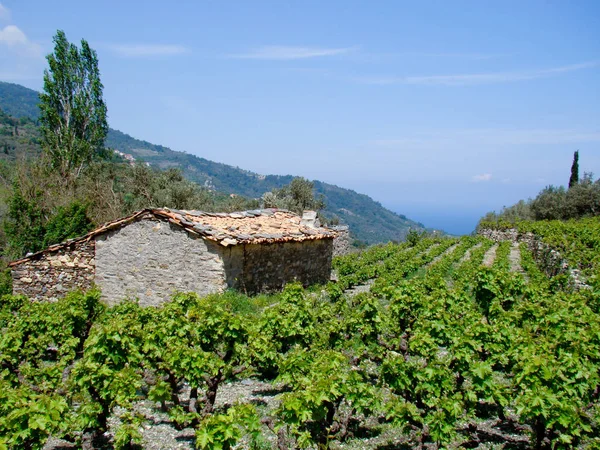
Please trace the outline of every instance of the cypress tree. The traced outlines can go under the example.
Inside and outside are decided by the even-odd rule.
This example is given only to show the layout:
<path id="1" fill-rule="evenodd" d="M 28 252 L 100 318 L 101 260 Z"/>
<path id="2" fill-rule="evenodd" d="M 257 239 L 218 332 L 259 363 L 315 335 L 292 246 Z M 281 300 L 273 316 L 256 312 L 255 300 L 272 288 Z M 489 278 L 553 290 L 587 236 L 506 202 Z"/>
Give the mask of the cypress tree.
<path id="1" fill-rule="evenodd" d="M 569 182 L 569 188 L 573 187 L 574 185 L 578 184 L 579 180 L 579 166 L 578 162 L 579 156 L 578 151 L 575 151 L 572 165 L 571 170 L 571 174 Z"/>

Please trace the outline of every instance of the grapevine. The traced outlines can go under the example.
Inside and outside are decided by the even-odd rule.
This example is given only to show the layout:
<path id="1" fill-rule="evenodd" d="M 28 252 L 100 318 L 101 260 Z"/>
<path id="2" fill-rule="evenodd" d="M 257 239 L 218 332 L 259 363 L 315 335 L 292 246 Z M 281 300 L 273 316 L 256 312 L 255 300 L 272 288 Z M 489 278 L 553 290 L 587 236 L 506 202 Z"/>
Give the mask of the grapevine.
<path id="1" fill-rule="evenodd" d="M 575 291 L 541 271 L 529 246 L 519 244 L 520 270 L 514 272 L 509 261 L 511 243 L 499 243 L 492 266 L 482 267 L 483 256 L 495 243 L 482 237 L 424 238 L 408 243 L 383 245 L 334 260 L 339 281 L 308 290 L 291 283 L 281 293 L 255 298 L 229 293 L 201 298 L 191 293 L 179 293 L 161 307 L 142 308 L 132 300 L 107 308 L 96 291 L 73 293 L 55 303 L 37 303 L 20 296 L 4 296 L 0 305 L 0 448 L 42 448 L 50 436 L 64 438 L 84 448 L 95 448 L 108 435 L 115 449 L 144 445 L 144 417 L 135 406 L 142 400 L 169 414 L 171 426 L 195 428 L 196 448 L 246 448 L 249 442 L 272 442 L 278 449 L 305 448 L 319 449 L 336 448 L 342 443 L 361 445 L 361 430 L 380 429 L 391 439 L 387 445 L 427 448 L 471 447 L 499 443 L 506 448 L 596 448 L 600 431 L 600 296 L 594 283 L 599 272 L 599 227 L 596 219 L 576 222 L 518 223 L 519 233 L 534 233 L 582 270 L 592 282 L 592 288 Z M 279 391 L 277 406 L 269 410 L 248 403 L 222 404 L 216 398 L 228 382 L 249 377 L 269 382 Z M 350 288 L 370 282 L 370 289 L 356 296 L 344 293 Z M 118 415 L 120 427 L 109 431 L 109 417 Z"/>

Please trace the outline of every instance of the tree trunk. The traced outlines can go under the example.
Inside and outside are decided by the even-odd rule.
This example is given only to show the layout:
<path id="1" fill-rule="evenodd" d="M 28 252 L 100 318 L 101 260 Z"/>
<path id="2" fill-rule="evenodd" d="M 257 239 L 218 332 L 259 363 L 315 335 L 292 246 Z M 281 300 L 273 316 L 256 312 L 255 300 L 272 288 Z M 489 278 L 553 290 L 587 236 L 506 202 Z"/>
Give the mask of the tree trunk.
<path id="1" fill-rule="evenodd" d="M 548 448 L 548 447 L 544 442 L 546 435 L 546 428 L 543 419 L 538 417 L 535 422 L 533 429 L 535 436 L 535 450 L 542 450 Z"/>
<path id="2" fill-rule="evenodd" d="M 207 389 L 205 394 L 204 403 L 202 414 L 205 417 L 213 412 L 214 406 L 216 399 L 217 392 L 219 385 L 222 380 L 222 369 L 219 370 L 216 376 L 208 379 L 207 384 Z"/>
<path id="3" fill-rule="evenodd" d="M 191 389 L 189 402 L 188 411 L 190 413 L 197 413 L 197 405 L 198 389 L 194 387 L 194 388 Z"/>
<path id="4" fill-rule="evenodd" d="M 179 406 L 180 404 L 178 393 L 179 392 L 179 388 L 177 380 L 173 373 L 169 372 L 168 374 L 168 378 L 167 380 L 171 388 L 171 400 L 175 406 Z"/>

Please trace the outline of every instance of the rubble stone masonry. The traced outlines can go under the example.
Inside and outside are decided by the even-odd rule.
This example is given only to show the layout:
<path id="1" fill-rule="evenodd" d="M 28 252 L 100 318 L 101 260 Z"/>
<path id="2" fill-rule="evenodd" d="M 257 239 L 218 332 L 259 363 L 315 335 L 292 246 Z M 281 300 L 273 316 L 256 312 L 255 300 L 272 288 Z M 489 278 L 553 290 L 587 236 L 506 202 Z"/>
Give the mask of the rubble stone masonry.
<path id="1" fill-rule="evenodd" d="M 227 282 L 229 286 L 250 294 L 261 292 L 272 292 L 280 289 L 288 282 L 297 281 L 306 286 L 313 284 L 323 284 L 328 282 L 330 277 L 333 239 L 321 239 L 301 242 L 291 242 L 267 244 L 251 244 L 233 247 L 225 257 L 226 264 Z"/>
<path id="2" fill-rule="evenodd" d="M 13 280 L 13 293 L 25 295 L 34 300 L 47 300 L 54 301 L 63 296 L 68 292 L 78 289 L 88 289 L 93 286 L 95 273 L 95 242 L 91 240 L 87 242 L 81 242 L 52 253 L 45 253 L 34 259 L 26 261 L 12 268 L 11 272 Z"/>
<path id="3" fill-rule="evenodd" d="M 337 235 L 334 239 L 333 244 L 333 256 L 342 256 L 352 252 L 352 242 L 348 226 L 334 226 L 329 228 L 337 233 Z"/>
<path id="4" fill-rule="evenodd" d="M 222 291 L 225 287 L 225 277 L 220 245 L 189 234 L 186 230 L 163 221 L 143 220 L 97 237 L 96 248 L 96 283 L 102 292 L 102 298 L 110 304 L 114 304 L 126 298 L 133 299 L 137 298 L 142 306 L 156 306 L 169 300 L 176 291 L 188 292 L 192 291 L 204 295 Z"/>

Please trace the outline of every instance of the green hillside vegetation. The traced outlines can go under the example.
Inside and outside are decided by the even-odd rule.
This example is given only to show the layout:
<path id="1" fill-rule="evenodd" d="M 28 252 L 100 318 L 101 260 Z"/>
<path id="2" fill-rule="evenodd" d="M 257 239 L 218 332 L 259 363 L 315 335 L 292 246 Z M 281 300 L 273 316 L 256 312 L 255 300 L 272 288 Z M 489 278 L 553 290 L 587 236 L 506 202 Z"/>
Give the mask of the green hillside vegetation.
<path id="1" fill-rule="evenodd" d="M 39 93 L 35 91 L 14 83 L 0 82 L 0 107 L 9 115 L 18 118 L 26 117 L 35 120 L 39 117 L 40 112 L 38 107 L 39 99 Z"/>
<path id="2" fill-rule="evenodd" d="M 294 177 L 290 175 L 261 175 L 235 167 L 215 162 L 183 152 L 174 151 L 166 147 L 139 140 L 119 131 L 110 129 L 105 142 L 106 146 L 131 155 L 139 161 L 146 162 L 159 169 L 176 168 L 180 169 L 186 178 L 214 191 L 251 198 L 258 199 L 265 193 L 289 184 Z M 350 226 L 353 236 L 359 241 L 365 244 L 403 240 L 410 229 L 423 230 L 423 225 L 391 211 L 369 197 L 351 190 L 315 180 L 314 185 L 317 196 L 323 195 L 325 204 L 322 215 L 327 218 Z M 0 82 L 0 108 L 11 114 L 21 114 L 33 120 L 37 120 L 39 113 L 35 106 L 38 101 L 37 92 L 18 85 Z M 27 105 L 14 104 L 17 101 L 27 101 Z"/>
<path id="3" fill-rule="evenodd" d="M 27 117 L 23 117 L 19 119 L 11 116 L 0 109 L 0 161 L 14 161 L 19 157 L 31 157 L 40 154 L 39 137 L 40 139 L 39 129 L 33 120 Z"/>

